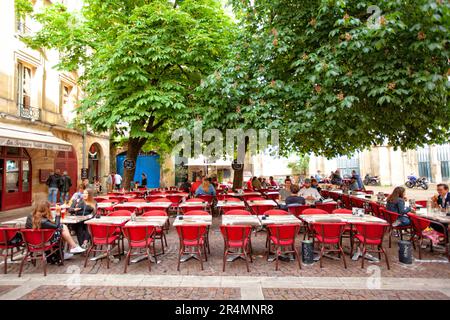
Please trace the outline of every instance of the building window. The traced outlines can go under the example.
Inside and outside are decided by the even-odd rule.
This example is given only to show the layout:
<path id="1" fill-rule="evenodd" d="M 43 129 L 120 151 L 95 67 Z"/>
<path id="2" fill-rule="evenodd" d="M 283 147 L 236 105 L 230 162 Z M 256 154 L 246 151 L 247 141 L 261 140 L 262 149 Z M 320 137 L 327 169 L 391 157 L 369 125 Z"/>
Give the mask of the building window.
<path id="1" fill-rule="evenodd" d="M 33 120 L 38 120 L 40 117 L 39 108 L 32 108 L 31 104 L 32 82 L 33 72 L 32 68 L 26 65 L 21 62 L 18 62 L 17 73 L 17 101 L 19 112 L 19 114 L 21 117 Z"/>
<path id="2" fill-rule="evenodd" d="M 5 188 L 7 193 L 11 193 L 18 192 L 19 190 L 19 161 L 17 160 L 7 160 L 6 165 L 6 179 Z"/>
<path id="3" fill-rule="evenodd" d="M 62 85 L 61 92 L 61 96 L 60 113 L 63 113 L 65 109 L 66 110 L 71 110 L 71 95 L 73 87 L 63 83 Z"/>

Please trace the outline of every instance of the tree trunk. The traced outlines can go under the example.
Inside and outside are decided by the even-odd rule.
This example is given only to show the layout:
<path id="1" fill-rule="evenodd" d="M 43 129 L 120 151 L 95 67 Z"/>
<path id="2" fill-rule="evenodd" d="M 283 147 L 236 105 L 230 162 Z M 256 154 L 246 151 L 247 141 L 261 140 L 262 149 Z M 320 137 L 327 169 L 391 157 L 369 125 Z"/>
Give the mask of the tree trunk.
<path id="1" fill-rule="evenodd" d="M 134 160 L 135 165 L 136 164 L 138 156 L 143 144 L 145 144 L 139 139 L 129 139 L 128 144 L 127 150 L 126 159 L 130 159 Z M 131 170 L 124 168 L 122 187 L 129 191 L 130 187 L 130 183 L 133 181 L 136 167 L 135 169 L 135 167 Z M 122 165 L 124 164 L 120 164 L 118 165 Z"/>
<path id="2" fill-rule="evenodd" d="M 234 171 L 233 184 L 233 190 L 238 189 L 242 189 L 243 185 L 243 178 L 245 158 L 245 154 L 247 153 L 249 142 L 249 138 L 247 137 L 245 137 L 244 142 L 244 155 L 243 159 L 242 167 L 240 170 L 236 170 Z M 240 147 L 239 149 L 238 147 L 238 153 L 239 151 Z M 239 158 L 239 153 L 238 155 L 238 160 Z"/>
<path id="3" fill-rule="evenodd" d="M 111 140 L 110 141 L 110 154 L 109 152 L 110 159 L 110 163 L 109 172 L 106 173 L 109 174 L 117 170 L 117 166 L 116 157 L 117 147 L 115 143 Z"/>
<path id="4" fill-rule="evenodd" d="M 243 181 L 244 165 L 243 165 L 241 170 L 236 170 L 234 171 L 233 184 L 233 189 L 241 189 L 243 185 Z"/>

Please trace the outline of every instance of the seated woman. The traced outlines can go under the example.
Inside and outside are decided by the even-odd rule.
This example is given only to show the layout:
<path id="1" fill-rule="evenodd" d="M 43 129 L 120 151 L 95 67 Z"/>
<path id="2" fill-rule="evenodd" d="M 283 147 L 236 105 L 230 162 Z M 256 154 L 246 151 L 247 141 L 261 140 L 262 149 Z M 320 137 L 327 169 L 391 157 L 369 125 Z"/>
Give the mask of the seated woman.
<path id="1" fill-rule="evenodd" d="M 401 187 L 396 187 L 391 194 L 387 199 L 386 208 L 389 211 L 395 212 L 400 215 L 398 219 L 391 225 L 396 226 L 407 226 L 412 223 L 406 213 L 412 212 L 411 208 L 406 208 L 405 203 L 406 198 L 405 197 L 405 188 Z"/>
<path id="2" fill-rule="evenodd" d="M 69 213 L 71 214 L 80 216 L 95 215 L 97 210 L 97 206 L 95 201 L 93 198 L 93 189 L 86 189 L 83 193 L 83 198 L 74 201 L 69 209 Z M 84 222 L 80 222 L 72 225 L 72 228 L 75 232 L 77 236 L 78 242 L 82 248 L 86 249 L 87 248 L 90 237 L 87 227 Z"/>
<path id="3" fill-rule="evenodd" d="M 198 188 L 195 193 L 195 196 L 202 195 L 211 195 L 215 196 L 216 194 L 216 192 L 213 186 L 207 178 L 204 178 L 202 183 Z"/>
<path id="4" fill-rule="evenodd" d="M 39 202 L 36 206 L 32 213 L 27 218 L 25 227 L 28 229 L 57 229 L 53 241 L 57 241 L 61 238 L 68 243 L 70 249 L 70 253 L 64 253 L 64 259 L 69 259 L 75 254 L 84 252 L 85 250 L 76 244 L 72 238 L 68 229 L 66 225 L 62 225 L 60 222 L 60 218 L 61 208 L 57 207 L 55 221 L 53 221 L 50 209 L 50 203 L 45 200 Z"/>

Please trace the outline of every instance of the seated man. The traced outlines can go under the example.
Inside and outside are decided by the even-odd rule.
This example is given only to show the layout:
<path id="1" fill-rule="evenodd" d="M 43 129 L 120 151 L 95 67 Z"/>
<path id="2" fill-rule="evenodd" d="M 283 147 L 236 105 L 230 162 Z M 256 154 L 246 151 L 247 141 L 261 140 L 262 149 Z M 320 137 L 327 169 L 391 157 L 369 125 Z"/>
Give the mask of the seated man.
<path id="1" fill-rule="evenodd" d="M 287 197 L 285 201 L 287 207 L 288 206 L 294 204 L 299 204 L 304 205 L 305 203 L 305 199 L 302 197 L 297 195 L 300 190 L 300 188 L 297 184 L 293 184 L 291 187 L 291 195 Z"/>
<path id="2" fill-rule="evenodd" d="M 438 195 L 433 197 L 433 203 L 435 207 L 443 208 L 445 209 L 449 204 L 450 206 L 450 199 L 449 186 L 446 184 L 442 183 L 437 185 L 437 189 Z"/>
<path id="3" fill-rule="evenodd" d="M 359 190 L 359 185 L 358 187 L 357 179 L 354 177 L 352 177 L 350 183 L 349 187 L 347 188 L 352 191 Z"/>
<path id="4" fill-rule="evenodd" d="M 291 179 L 287 178 L 285 180 L 284 188 L 279 191 L 281 201 L 285 201 L 287 197 L 291 195 L 291 187 L 292 183 Z"/>
<path id="5" fill-rule="evenodd" d="M 317 190 L 317 189 L 311 187 L 311 179 L 305 179 L 304 183 L 304 187 L 300 190 L 299 195 L 307 200 L 312 201 L 317 201 L 321 199 L 322 198 L 320 194 Z"/>

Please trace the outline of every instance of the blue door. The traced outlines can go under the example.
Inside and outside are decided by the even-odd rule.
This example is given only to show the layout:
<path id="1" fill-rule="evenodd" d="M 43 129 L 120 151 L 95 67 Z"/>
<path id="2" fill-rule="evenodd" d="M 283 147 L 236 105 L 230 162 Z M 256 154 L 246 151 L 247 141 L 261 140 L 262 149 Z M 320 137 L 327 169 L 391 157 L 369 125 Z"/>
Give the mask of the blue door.
<path id="1" fill-rule="evenodd" d="M 141 183 L 141 174 L 144 173 L 147 175 L 147 188 L 160 188 L 160 165 L 159 160 L 160 156 L 155 154 L 152 155 L 140 154 L 137 159 L 135 174 L 133 180 Z M 126 157 L 126 153 L 121 153 L 116 157 L 117 163 L 117 171 L 122 177 L 124 172 L 123 163 Z"/>

